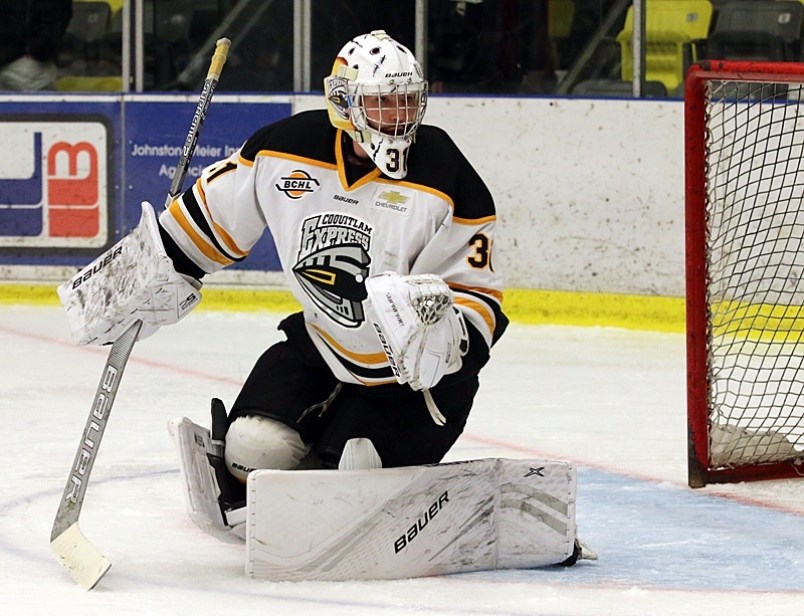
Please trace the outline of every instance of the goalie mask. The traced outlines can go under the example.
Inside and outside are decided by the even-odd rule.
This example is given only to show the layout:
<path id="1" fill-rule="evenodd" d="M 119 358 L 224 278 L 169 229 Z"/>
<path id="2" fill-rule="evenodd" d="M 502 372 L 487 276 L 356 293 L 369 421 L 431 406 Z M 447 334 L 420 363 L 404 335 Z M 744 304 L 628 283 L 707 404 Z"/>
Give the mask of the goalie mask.
<path id="1" fill-rule="evenodd" d="M 407 155 L 425 111 L 427 98 L 427 82 L 423 77 L 422 68 L 410 51 L 381 30 L 354 38 L 342 48 L 333 66 L 332 74 L 324 80 L 326 102 L 330 120 L 335 127 L 346 131 L 359 147 L 363 149 L 379 169 L 391 178 L 402 179 L 407 173 Z"/>

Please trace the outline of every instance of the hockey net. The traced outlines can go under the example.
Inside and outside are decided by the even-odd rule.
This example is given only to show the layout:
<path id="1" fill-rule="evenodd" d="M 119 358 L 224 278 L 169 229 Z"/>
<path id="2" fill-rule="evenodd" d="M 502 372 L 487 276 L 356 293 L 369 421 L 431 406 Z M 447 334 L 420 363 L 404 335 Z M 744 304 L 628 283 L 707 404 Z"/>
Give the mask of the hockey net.
<path id="1" fill-rule="evenodd" d="M 710 61 L 694 66 L 688 74 L 685 95 L 688 439 L 689 486 L 698 487 L 711 483 L 804 476 L 804 88 L 804 64 Z"/>

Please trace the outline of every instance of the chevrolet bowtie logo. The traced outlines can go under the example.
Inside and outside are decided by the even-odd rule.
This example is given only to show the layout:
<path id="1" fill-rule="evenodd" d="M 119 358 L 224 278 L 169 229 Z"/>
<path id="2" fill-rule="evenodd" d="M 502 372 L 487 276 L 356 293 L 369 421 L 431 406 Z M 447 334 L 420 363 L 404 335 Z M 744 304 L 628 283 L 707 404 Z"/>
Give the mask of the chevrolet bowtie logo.
<path id="1" fill-rule="evenodd" d="M 404 203 L 408 201 L 409 197 L 402 194 L 398 192 L 393 190 L 389 190 L 384 192 L 379 195 L 379 198 L 389 203 L 394 204 L 400 204 Z"/>
<path id="2" fill-rule="evenodd" d="M 540 477 L 544 477 L 544 476 L 543 472 L 545 467 L 540 467 L 536 468 L 530 467 L 529 471 L 523 476 L 526 477 L 533 476 L 535 475 Z"/>

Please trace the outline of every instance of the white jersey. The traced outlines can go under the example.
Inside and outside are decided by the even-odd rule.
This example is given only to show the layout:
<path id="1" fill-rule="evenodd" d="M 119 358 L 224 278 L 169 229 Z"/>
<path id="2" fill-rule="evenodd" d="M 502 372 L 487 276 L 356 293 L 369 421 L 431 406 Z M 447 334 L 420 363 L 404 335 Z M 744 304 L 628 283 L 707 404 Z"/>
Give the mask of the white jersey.
<path id="1" fill-rule="evenodd" d="M 244 258 L 268 227 L 292 293 L 302 305 L 309 334 L 335 376 L 343 382 L 370 385 L 396 382 L 376 334 L 364 316 L 365 278 L 388 270 L 402 274 L 434 273 L 443 278 L 454 292 L 456 305 L 489 348 L 508 322 L 500 310 L 502 279 L 493 266 L 492 253 L 496 217 L 492 197 L 479 176 L 443 130 L 422 125 L 409 155 L 406 179 L 391 180 L 374 167 L 363 167 L 349 162 L 351 146 L 345 133 L 332 127 L 324 111 L 308 111 L 260 129 L 232 156 L 206 168 L 197 182 L 161 214 L 160 223 L 191 263 L 209 274 Z"/>

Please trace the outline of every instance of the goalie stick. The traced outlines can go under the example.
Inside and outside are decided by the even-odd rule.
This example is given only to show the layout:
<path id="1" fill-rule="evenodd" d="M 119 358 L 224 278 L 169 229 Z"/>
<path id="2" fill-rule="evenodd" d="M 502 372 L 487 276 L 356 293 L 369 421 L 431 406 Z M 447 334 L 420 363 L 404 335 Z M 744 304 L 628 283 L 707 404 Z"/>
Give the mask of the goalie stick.
<path id="1" fill-rule="evenodd" d="M 88 590 L 93 589 L 112 565 L 95 546 L 83 534 L 78 523 L 90 475 L 119 385 L 124 369 L 142 326 L 142 321 L 136 321 L 113 343 L 97 389 L 82 437 L 55 518 L 51 534 L 51 550 L 76 583 Z M 169 206 L 180 192 L 213 94 L 227 56 L 231 41 L 225 37 L 217 41 L 210 66 L 168 194 L 165 207 Z"/>

